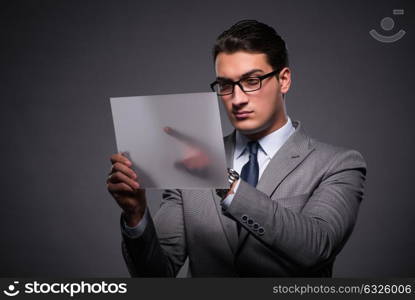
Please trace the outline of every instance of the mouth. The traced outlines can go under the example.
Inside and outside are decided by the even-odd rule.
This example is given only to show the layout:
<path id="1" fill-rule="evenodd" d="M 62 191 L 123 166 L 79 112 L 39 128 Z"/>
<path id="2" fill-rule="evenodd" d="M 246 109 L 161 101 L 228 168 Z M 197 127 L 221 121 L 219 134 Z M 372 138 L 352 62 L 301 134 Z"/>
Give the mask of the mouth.
<path id="1" fill-rule="evenodd" d="M 233 112 L 233 113 L 236 118 L 236 119 L 241 120 L 248 118 L 253 112 L 254 111 L 236 111 L 238 112 Z"/>

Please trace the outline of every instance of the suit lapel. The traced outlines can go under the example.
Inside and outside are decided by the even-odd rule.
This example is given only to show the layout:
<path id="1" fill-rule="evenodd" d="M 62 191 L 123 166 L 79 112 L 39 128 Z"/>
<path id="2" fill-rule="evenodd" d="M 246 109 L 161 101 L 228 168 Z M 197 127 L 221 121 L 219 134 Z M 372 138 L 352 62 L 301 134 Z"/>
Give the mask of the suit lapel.
<path id="1" fill-rule="evenodd" d="M 310 143 L 310 139 L 306 134 L 298 121 L 293 121 L 293 125 L 296 129 L 294 133 L 290 137 L 277 152 L 266 168 L 257 185 L 257 189 L 265 193 L 271 197 L 274 192 L 285 178 L 314 150 Z"/>
<path id="2" fill-rule="evenodd" d="M 256 188 L 271 197 L 275 191 L 286 177 L 315 149 L 311 145 L 309 137 L 305 133 L 301 126 L 300 122 L 296 121 L 293 121 L 293 125 L 296 129 L 294 132 L 277 152 L 264 171 L 258 183 Z M 238 249 L 239 250 L 245 241 L 248 235 L 248 231 L 242 228 L 239 238 Z"/>
<path id="3" fill-rule="evenodd" d="M 222 208 L 220 202 L 221 201 L 220 197 L 216 195 L 215 191 L 213 189 L 212 193 L 215 204 L 222 226 L 231 249 L 233 254 L 235 254 L 237 247 L 238 241 L 238 237 L 236 223 L 231 219 L 225 216 L 222 212 Z M 224 142 L 226 157 L 227 167 L 232 169 L 233 163 L 233 156 L 235 144 L 235 131 L 229 135 L 224 138 Z"/>

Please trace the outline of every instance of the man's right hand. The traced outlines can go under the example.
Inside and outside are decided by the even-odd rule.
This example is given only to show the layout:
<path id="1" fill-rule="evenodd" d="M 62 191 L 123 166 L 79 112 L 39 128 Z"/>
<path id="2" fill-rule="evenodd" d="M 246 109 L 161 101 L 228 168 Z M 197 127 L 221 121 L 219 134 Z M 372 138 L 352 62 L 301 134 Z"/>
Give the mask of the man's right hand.
<path id="1" fill-rule="evenodd" d="M 140 189 L 140 186 L 137 180 L 137 175 L 131 167 L 132 165 L 131 161 L 120 153 L 118 153 L 111 156 L 110 160 L 112 165 L 111 170 L 107 179 L 107 188 L 110 193 L 124 212 L 124 217 L 128 226 L 135 227 L 143 217 L 146 207 L 145 189 Z"/>

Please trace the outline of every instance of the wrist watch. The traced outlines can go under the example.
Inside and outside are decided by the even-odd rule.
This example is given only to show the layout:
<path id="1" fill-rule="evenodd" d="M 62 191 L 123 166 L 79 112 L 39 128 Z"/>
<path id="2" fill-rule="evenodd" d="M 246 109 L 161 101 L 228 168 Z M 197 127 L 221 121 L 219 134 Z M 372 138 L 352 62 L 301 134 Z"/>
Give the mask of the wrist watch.
<path id="1" fill-rule="evenodd" d="M 222 199 L 224 199 L 227 194 L 235 181 L 237 181 L 239 178 L 239 174 L 234 170 L 229 168 L 227 169 L 228 173 L 228 177 L 229 187 L 228 189 L 216 189 L 216 194 Z"/>

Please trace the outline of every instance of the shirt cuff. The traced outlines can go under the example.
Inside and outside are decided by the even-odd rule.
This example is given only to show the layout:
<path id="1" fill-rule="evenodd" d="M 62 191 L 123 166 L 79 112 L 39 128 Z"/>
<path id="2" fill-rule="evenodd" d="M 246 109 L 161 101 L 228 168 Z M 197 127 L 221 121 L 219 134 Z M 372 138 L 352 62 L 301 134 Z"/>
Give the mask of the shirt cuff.
<path id="1" fill-rule="evenodd" d="M 238 188 L 240 184 L 240 180 L 238 180 L 235 185 L 235 187 L 232 194 L 231 194 L 224 198 L 221 202 L 222 209 L 226 210 L 231 204 L 233 200 L 234 196 L 237 191 Z"/>
<path id="2" fill-rule="evenodd" d="M 122 222 L 121 229 L 124 234 L 130 238 L 139 238 L 144 232 L 148 223 L 149 219 L 149 214 L 148 209 L 146 206 L 145 211 L 143 217 L 135 227 L 131 227 L 127 225 L 124 218 L 122 218 Z"/>

